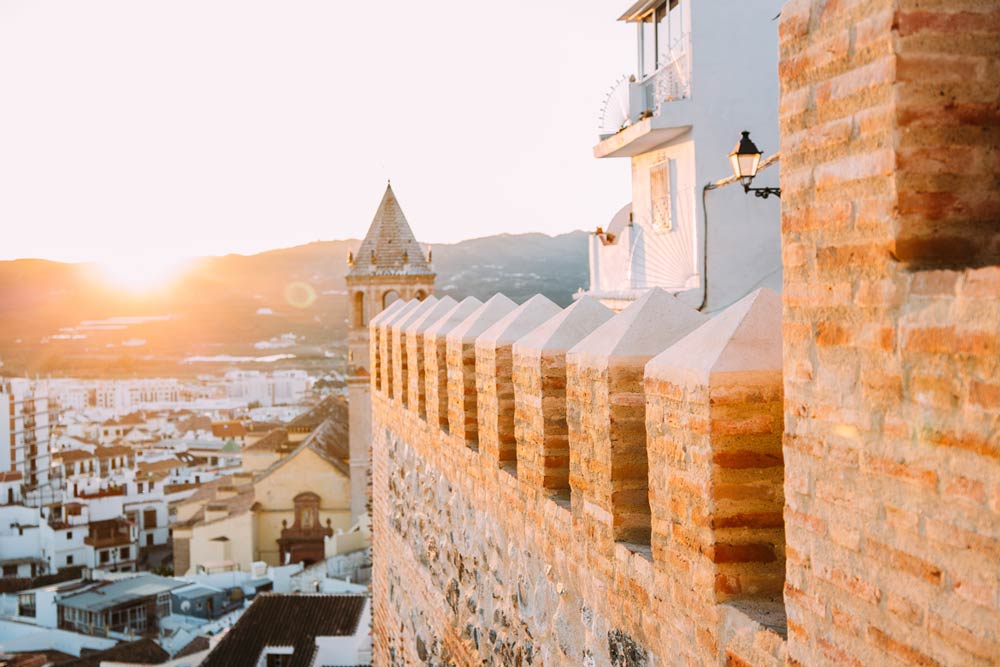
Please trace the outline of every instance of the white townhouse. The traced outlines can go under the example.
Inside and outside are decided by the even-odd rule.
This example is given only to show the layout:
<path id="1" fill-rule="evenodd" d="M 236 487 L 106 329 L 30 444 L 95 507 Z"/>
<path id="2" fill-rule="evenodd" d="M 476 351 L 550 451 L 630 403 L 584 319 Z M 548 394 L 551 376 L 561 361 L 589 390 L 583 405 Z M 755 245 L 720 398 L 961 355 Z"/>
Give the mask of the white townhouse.
<path id="1" fill-rule="evenodd" d="M 778 15 L 785 0 L 726 2 L 699 0 L 639 0 L 618 19 L 634 26 L 636 34 L 637 71 L 611 93 L 603 112 L 601 141 L 593 148 L 596 158 L 627 158 L 631 160 L 632 200 L 590 237 L 590 295 L 619 310 L 653 286 L 674 292 L 684 301 L 709 313 L 720 310 L 761 285 L 781 290 L 780 198 L 755 196 L 735 182 L 718 187 L 708 186 L 724 179 L 735 181 L 728 156 L 745 129 L 764 153 L 764 166 L 778 150 Z M 776 165 L 761 171 L 752 185 L 778 186 Z"/>

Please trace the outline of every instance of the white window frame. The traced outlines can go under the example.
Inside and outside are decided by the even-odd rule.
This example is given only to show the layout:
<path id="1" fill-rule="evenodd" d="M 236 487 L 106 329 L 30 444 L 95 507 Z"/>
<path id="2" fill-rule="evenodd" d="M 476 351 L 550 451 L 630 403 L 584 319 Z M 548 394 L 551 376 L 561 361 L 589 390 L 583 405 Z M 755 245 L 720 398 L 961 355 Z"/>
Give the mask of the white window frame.
<path id="1" fill-rule="evenodd" d="M 676 161 L 668 158 L 651 166 L 649 170 L 649 187 L 650 217 L 651 227 L 654 232 L 665 233 L 673 231 L 676 227 Z M 662 169 L 666 172 L 665 184 L 666 188 L 666 196 L 657 197 L 654 191 L 654 174 Z M 658 217 L 658 211 L 665 215 L 665 220 Z"/>

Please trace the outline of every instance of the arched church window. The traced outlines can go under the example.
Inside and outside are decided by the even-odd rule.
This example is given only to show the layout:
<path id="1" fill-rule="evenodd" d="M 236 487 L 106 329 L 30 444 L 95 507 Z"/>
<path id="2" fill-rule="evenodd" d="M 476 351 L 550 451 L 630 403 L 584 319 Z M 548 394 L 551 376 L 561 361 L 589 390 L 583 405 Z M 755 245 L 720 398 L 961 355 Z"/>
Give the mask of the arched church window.
<path id="1" fill-rule="evenodd" d="M 363 327 L 367 325 L 364 304 L 364 292 L 359 291 L 354 294 L 353 303 L 353 321 L 355 327 Z"/>

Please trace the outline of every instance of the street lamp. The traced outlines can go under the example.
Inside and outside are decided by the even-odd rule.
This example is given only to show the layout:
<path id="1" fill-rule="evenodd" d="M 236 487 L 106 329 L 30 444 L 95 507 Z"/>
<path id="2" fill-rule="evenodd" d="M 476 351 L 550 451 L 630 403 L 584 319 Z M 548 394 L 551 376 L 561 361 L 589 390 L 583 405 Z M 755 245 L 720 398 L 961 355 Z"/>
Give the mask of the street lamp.
<path id="1" fill-rule="evenodd" d="M 752 188 L 751 184 L 758 171 L 762 153 L 750 138 L 750 131 L 743 131 L 740 139 L 729 156 L 732 168 L 735 176 L 743 186 L 745 193 L 753 192 L 758 197 L 767 199 L 771 194 L 780 198 L 780 188 L 765 187 L 761 188 Z"/>

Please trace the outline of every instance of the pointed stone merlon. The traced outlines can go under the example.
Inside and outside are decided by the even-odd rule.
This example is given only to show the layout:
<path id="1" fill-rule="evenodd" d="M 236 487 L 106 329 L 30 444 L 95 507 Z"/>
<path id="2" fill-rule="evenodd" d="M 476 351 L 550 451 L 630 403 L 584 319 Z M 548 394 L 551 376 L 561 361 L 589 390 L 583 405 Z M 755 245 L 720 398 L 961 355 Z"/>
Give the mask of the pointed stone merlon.
<path id="1" fill-rule="evenodd" d="M 370 364 L 372 389 L 378 391 L 382 389 L 382 357 L 379 338 L 380 334 L 380 323 L 387 318 L 391 317 L 404 307 L 406 302 L 398 299 L 372 318 L 368 323 L 369 333 Z"/>
<path id="2" fill-rule="evenodd" d="M 378 322 L 378 336 L 381 372 L 381 386 L 383 390 L 390 399 L 395 398 L 393 394 L 393 377 L 394 367 L 391 328 L 394 323 L 404 318 L 421 304 L 416 298 L 404 303 L 402 307 Z"/>
<path id="3" fill-rule="evenodd" d="M 477 396 L 478 428 L 481 454 L 484 458 L 484 465 L 501 466 L 506 470 L 514 472 L 518 466 L 515 435 L 512 347 L 517 340 L 537 327 L 560 314 L 562 309 L 543 295 L 535 295 L 484 331 L 475 341 L 475 360 Z"/>
<path id="4" fill-rule="evenodd" d="M 410 409 L 416 411 L 420 419 L 426 419 L 426 381 L 427 369 L 424 354 L 425 354 L 424 333 L 458 304 L 451 296 L 445 296 L 434 304 L 432 308 L 423 313 L 407 326 L 403 332 L 405 340 L 406 357 L 409 368 L 407 375 L 405 400 L 404 404 Z"/>
<path id="5" fill-rule="evenodd" d="M 407 407 L 408 395 L 408 362 L 407 349 L 403 335 L 403 330 L 433 308 L 437 302 L 437 297 L 429 296 L 419 301 L 419 304 L 404 315 L 396 319 L 390 327 L 391 335 L 389 341 L 392 347 L 393 373 L 392 397 L 401 401 L 403 407 Z"/>
<path id="6" fill-rule="evenodd" d="M 448 374 L 446 336 L 469 316 L 484 304 L 474 297 L 466 297 L 439 319 L 428 327 L 424 333 L 425 387 L 427 420 L 429 425 L 436 426 L 446 433 L 450 431 L 448 403 Z"/>
<path id="7" fill-rule="evenodd" d="M 688 569 L 671 568 L 670 573 L 679 589 L 690 589 L 710 603 L 738 596 L 781 593 L 784 582 L 785 561 L 782 435 L 783 427 L 781 300 L 777 293 L 762 288 L 741 299 L 646 364 L 646 413 L 649 447 L 650 501 L 653 519 L 652 548 L 657 561 L 690 563 Z M 714 582 L 714 588 L 704 586 L 704 582 Z"/>
<path id="8" fill-rule="evenodd" d="M 649 475 L 646 445 L 646 422 L 643 378 L 644 366 L 651 359 L 705 322 L 707 317 L 663 290 L 654 288 L 602 325 L 572 348 L 567 356 L 567 407 L 571 454 L 570 479 L 574 517 L 584 523 L 609 556 L 613 541 L 627 542 L 647 551 L 650 543 Z"/>
<path id="9" fill-rule="evenodd" d="M 591 297 L 581 297 L 578 301 L 518 340 L 512 347 L 514 398 L 514 427 L 518 477 L 527 484 L 563 498 L 568 497 L 570 452 L 567 419 L 566 388 L 566 357 L 568 350 L 614 316 L 614 312 Z"/>
<path id="10" fill-rule="evenodd" d="M 477 338 L 494 324 L 516 309 L 518 305 L 502 294 L 497 293 L 448 333 L 446 337 L 448 380 L 448 413 L 450 433 L 471 448 L 479 449 L 475 343 Z"/>

